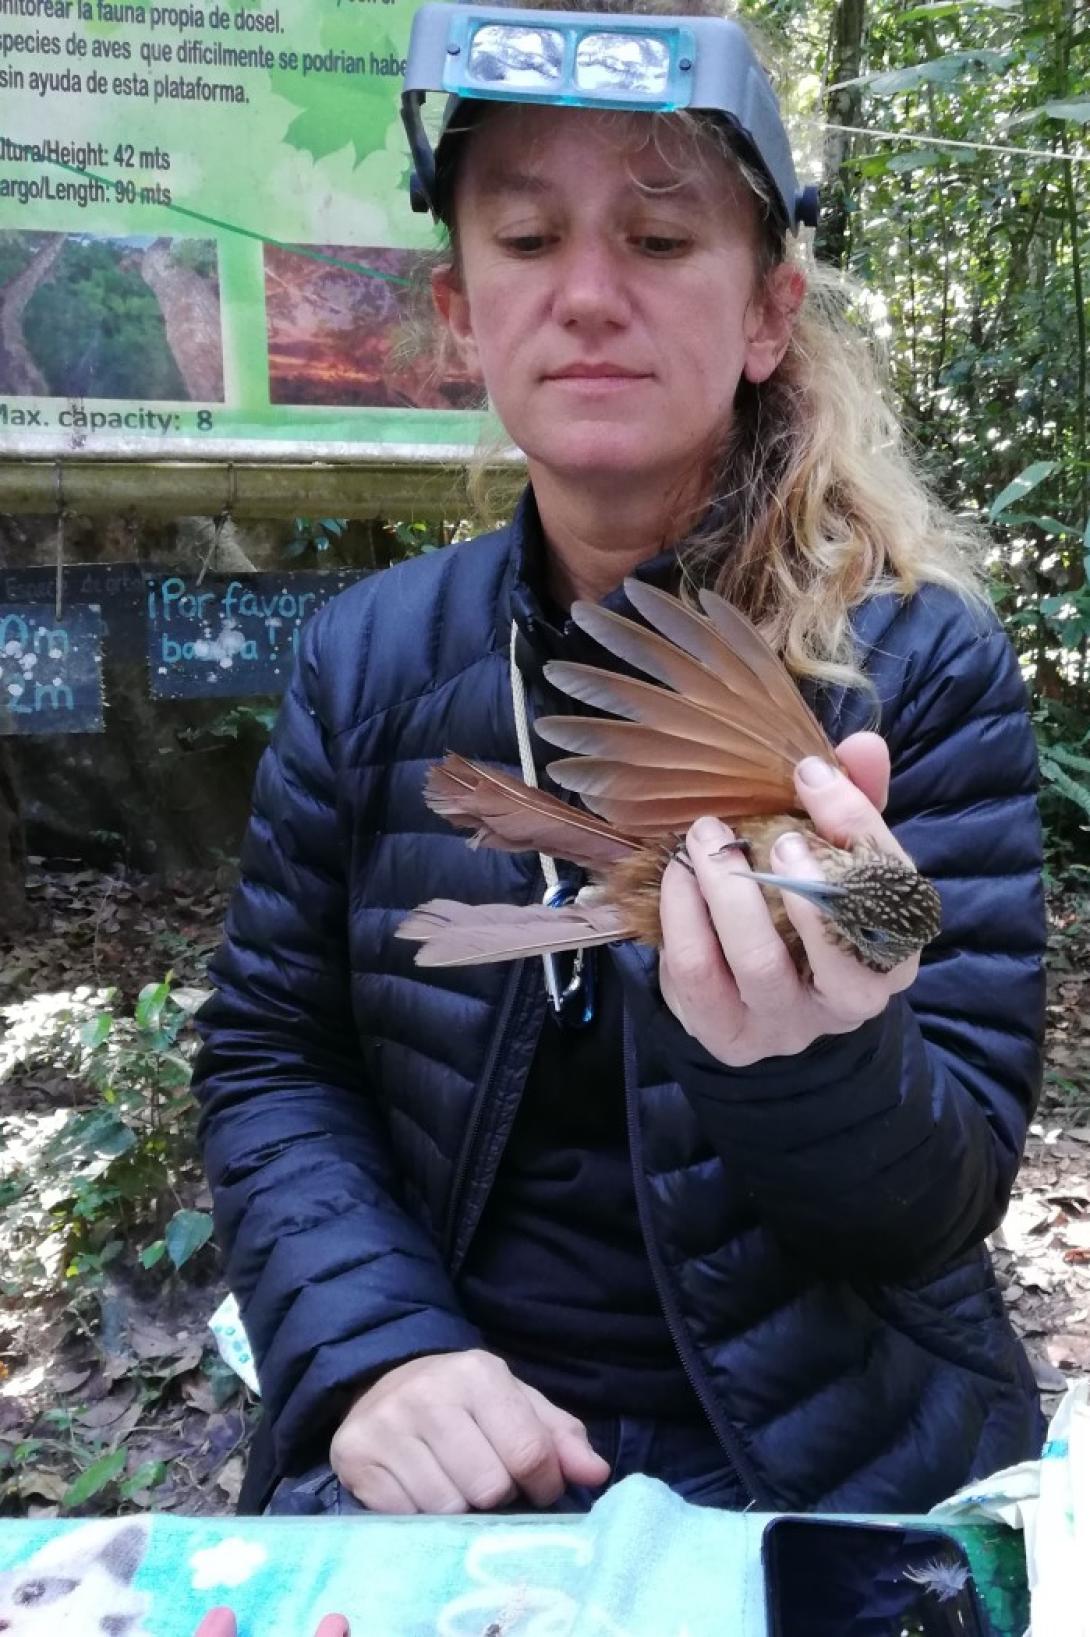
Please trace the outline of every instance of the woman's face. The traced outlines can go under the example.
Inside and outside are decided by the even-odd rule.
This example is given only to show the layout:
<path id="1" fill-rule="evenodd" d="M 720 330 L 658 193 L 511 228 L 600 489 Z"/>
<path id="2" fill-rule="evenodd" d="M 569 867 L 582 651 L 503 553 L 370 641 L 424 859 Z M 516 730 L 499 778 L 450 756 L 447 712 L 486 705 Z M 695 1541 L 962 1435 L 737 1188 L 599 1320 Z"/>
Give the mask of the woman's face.
<path id="1" fill-rule="evenodd" d="M 752 195 L 715 148 L 661 122 L 653 141 L 650 116 L 510 104 L 488 115 L 468 139 L 455 193 L 459 267 L 436 275 L 435 299 L 470 367 L 480 376 L 509 435 L 535 466 L 555 477 L 613 484 L 623 478 L 662 490 L 692 477 L 712 441 L 726 429 L 740 378 L 759 381 L 771 374 L 787 345 L 802 276 L 789 267 L 758 278 L 758 210 Z"/>

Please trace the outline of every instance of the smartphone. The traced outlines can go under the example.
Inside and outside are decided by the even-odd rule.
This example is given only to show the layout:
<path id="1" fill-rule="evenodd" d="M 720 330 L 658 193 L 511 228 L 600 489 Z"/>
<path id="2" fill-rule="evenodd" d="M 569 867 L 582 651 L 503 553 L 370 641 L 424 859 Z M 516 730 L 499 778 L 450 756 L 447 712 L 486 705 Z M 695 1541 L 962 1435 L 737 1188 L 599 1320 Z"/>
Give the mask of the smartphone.
<path id="1" fill-rule="evenodd" d="M 993 1637 L 974 1584 L 968 1557 L 958 1541 L 941 1530 L 807 1516 L 776 1518 L 767 1525 L 762 1540 L 768 1637 Z"/>

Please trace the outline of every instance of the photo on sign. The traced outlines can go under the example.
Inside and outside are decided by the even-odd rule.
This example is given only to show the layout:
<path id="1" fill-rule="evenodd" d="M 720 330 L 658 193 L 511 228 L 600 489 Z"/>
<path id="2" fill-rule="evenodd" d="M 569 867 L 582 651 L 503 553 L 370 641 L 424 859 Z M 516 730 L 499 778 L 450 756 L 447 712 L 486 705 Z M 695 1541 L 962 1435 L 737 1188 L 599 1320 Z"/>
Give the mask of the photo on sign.
<path id="1" fill-rule="evenodd" d="M 417 252 L 400 249 L 323 245 L 303 249 L 267 245 L 264 252 L 270 402 L 274 404 L 430 409 L 467 409 L 481 406 L 481 385 L 460 371 L 452 358 L 437 375 L 434 348 L 412 347 L 412 318 L 420 259 Z"/>
<path id="2" fill-rule="evenodd" d="M 216 243 L 207 239 L 46 233 L 0 230 L 0 393 L 13 396 L 223 402 L 223 355 Z"/>

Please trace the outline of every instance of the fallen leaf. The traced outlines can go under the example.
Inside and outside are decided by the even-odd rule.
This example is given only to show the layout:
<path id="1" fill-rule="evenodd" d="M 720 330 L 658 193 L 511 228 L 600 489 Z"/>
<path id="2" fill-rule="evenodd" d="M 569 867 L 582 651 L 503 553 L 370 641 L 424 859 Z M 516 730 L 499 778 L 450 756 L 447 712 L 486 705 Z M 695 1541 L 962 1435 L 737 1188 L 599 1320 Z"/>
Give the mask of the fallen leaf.
<path id="1" fill-rule="evenodd" d="M 116 1423 L 131 1405 L 135 1395 L 135 1388 L 130 1382 L 117 1391 L 112 1393 L 80 1412 L 79 1419 L 80 1424 L 93 1430 L 100 1430 Z"/>
<path id="2" fill-rule="evenodd" d="M 91 1375 L 91 1368 L 72 1370 L 55 1375 L 50 1378 L 51 1389 L 59 1394 L 66 1394 L 74 1391 L 88 1381 Z"/>
<path id="3" fill-rule="evenodd" d="M 188 1337 L 180 1337 L 179 1332 L 171 1332 L 149 1320 L 134 1318 L 128 1326 L 127 1338 L 130 1346 L 139 1359 L 149 1359 L 175 1356 L 188 1347 Z"/>
<path id="4" fill-rule="evenodd" d="M 50 1471 L 32 1469 L 20 1473 L 15 1485 L 22 1496 L 39 1496 L 48 1501 L 60 1502 L 68 1490 L 68 1483 L 60 1474 Z"/>
<path id="5" fill-rule="evenodd" d="M 232 1456 L 220 1469 L 215 1478 L 215 1486 L 225 1493 L 232 1509 L 236 1506 L 244 1475 L 244 1462 L 242 1456 Z"/>
<path id="6" fill-rule="evenodd" d="M 1080 1369 L 1090 1367 L 1090 1335 L 1062 1334 L 1051 1337 L 1046 1343 L 1043 1350 L 1046 1359 L 1056 1367 L 1064 1365 Z"/>
<path id="7" fill-rule="evenodd" d="M 203 1375 L 198 1373 L 190 1380 L 186 1380 L 181 1384 L 182 1396 L 189 1405 L 207 1415 L 213 1415 L 220 1407 L 213 1387 Z"/>
<path id="8" fill-rule="evenodd" d="M 1031 1350 L 1026 1351 L 1032 1368 L 1036 1384 L 1041 1391 L 1061 1391 L 1066 1388 L 1067 1379 L 1063 1372 Z"/>

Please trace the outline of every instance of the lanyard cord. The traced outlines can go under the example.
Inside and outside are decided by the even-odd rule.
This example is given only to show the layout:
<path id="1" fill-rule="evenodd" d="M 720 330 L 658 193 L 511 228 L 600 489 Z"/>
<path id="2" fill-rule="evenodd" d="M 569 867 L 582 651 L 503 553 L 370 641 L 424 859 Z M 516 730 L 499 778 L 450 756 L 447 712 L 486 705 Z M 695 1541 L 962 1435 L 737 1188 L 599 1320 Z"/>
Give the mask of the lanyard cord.
<path id="1" fill-rule="evenodd" d="M 514 718 L 523 780 L 530 788 L 539 788 L 532 751 L 524 682 L 516 660 L 518 628 L 514 620 L 511 627 L 509 669 Z M 539 851 L 540 866 L 546 885 L 543 902 L 548 904 L 556 898 L 561 886 L 554 857 Z M 546 953 L 542 957 L 546 990 L 555 1011 L 559 1014 L 563 998 L 560 991 L 553 955 Z M 579 948 L 575 953 L 570 990 L 577 990 L 582 976 L 585 950 Z"/>
<path id="2" fill-rule="evenodd" d="M 510 681 L 516 731 L 523 781 L 534 790 L 539 787 L 531 746 L 524 683 L 516 659 L 517 625 L 513 620 L 511 628 L 510 649 Z M 556 894 L 560 884 L 555 861 L 551 855 L 539 851 L 539 859 L 546 884 L 545 903 Z"/>

